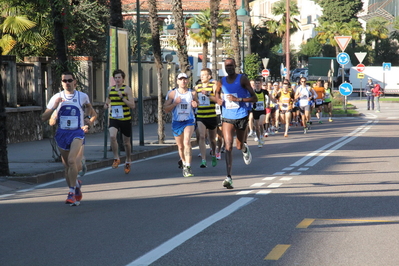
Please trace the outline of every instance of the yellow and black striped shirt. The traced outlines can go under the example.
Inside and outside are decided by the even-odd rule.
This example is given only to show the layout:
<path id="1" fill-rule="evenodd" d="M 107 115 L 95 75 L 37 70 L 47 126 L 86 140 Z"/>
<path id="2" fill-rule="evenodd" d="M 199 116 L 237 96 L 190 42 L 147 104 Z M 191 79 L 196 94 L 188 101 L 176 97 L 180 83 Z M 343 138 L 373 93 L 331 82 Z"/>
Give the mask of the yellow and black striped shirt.
<path id="1" fill-rule="evenodd" d="M 209 97 L 210 96 L 214 96 L 213 89 L 214 84 L 213 83 L 209 83 L 205 88 L 200 85 L 197 88 L 198 97 L 199 103 L 197 113 L 197 118 L 212 118 L 218 116 L 216 115 L 215 106 L 215 102 L 211 101 Z M 201 92 L 202 90 L 206 91 L 209 96 L 205 95 L 204 96 Z"/>
<path id="2" fill-rule="evenodd" d="M 127 121 L 132 119 L 131 114 L 130 108 L 127 104 L 123 102 L 122 98 L 119 97 L 118 93 L 119 92 L 115 90 L 115 86 L 113 86 L 110 91 L 109 94 L 110 103 L 111 109 L 110 116 L 109 114 L 110 119 L 115 119 L 123 121 Z M 123 111 L 123 116 L 114 114 L 115 111 L 116 113 L 119 106 L 121 106 Z M 118 89 L 123 93 L 125 89 L 125 85 Z"/>

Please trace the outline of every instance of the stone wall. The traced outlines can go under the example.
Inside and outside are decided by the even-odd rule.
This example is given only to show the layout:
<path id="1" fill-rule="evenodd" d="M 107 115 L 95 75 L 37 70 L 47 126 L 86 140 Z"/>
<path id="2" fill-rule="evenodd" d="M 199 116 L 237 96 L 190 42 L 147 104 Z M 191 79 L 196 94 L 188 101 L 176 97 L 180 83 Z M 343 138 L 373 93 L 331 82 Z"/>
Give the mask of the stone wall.
<path id="1" fill-rule="evenodd" d="M 6 108 L 7 144 L 40 140 L 52 137 L 54 133 L 54 127 L 50 127 L 47 122 L 43 123 L 41 120 L 42 108 L 37 106 L 26 106 L 28 107 Z M 143 124 L 158 123 L 158 98 L 153 96 L 154 97 L 145 97 L 143 100 Z M 94 133 L 103 132 L 104 128 L 105 111 L 103 108 L 104 103 L 96 102 L 92 105 L 98 115 L 97 120 L 93 128 L 90 129 L 90 133 Z M 138 105 L 136 100 L 136 109 L 134 109 L 132 114 L 133 118 L 133 125 L 138 125 Z M 165 122 L 171 122 L 171 115 L 169 114 L 165 116 Z"/>

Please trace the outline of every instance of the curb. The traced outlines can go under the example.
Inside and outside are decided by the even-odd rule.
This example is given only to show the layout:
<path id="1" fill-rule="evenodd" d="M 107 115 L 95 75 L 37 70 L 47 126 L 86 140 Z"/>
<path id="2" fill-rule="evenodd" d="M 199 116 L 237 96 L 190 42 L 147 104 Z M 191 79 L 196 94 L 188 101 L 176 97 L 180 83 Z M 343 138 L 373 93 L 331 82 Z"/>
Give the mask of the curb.
<path id="1" fill-rule="evenodd" d="M 64 169 L 30 176 L 17 176 L 19 177 L 8 176 L 7 179 L 12 181 L 16 181 L 33 184 L 39 184 L 48 182 L 63 178 L 64 178 L 65 174 Z M 173 145 L 142 151 L 136 152 L 131 155 L 133 161 L 135 161 L 155 156 L 175 151 L 177 151 L 177 144 L 171 144 Z M 95 170 L 101 168 L 109 167 L 113 164 L 113 159 L 104 159 L 99 161 L 87 163 L 87 170 Z M 192 139 L 191 143 L 193 147 L 197 145 L 197 141 Z M 124 156 L 120 156 L 121 161 L 124 161 L 126 157 Z"/>

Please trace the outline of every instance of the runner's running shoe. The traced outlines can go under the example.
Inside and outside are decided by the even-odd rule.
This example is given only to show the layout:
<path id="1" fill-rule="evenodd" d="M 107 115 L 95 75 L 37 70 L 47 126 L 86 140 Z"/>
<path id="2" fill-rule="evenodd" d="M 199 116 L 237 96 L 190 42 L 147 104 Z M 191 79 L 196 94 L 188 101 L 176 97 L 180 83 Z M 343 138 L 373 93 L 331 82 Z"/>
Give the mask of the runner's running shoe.
<path id="1" fill-rule="evenodd" d="M 118 168 L 118 167 L 120 163 L 120 159 L 114 159 L 112 166 L 113 169 Z"/>
<path id="2" fill-rule="evenodd" d="M 124 170 L 125 174 L 129 174 L 131 169 L 130 168 L 130 163 L 125 163 L 125 167 Z"/>
<path id="3" fill-rule="evenodd" d="M 249 165 L 250 164 L 252 160 L 252 156 L 247 143 L 244 143 L 245 148 L 246 146 L 246 150 L 245 154 L 243 151 L 243 157 L 245 164 Z"/>
<path id="4" fill-rule="evenodd" d="M 75 189 L 75 197 L 76 201 L 81 201 L 82 197 L 81 186 L 82 188 L 82 182 L 83 181 L 79 180 L 76 182 L 78 183 Z"/>
<path id="5" fill-rule="evenodd" d="M 75 194 L 71 192 L 69 192 L 67 198 L 65 202 L 67 204 L 74 204 L 76 201 Z"/>
<path id="6" fill-rule="evenodd" d="M 212 165 L 214 168 L 217 164 L 217 160 L 216 156 L 212 156 Z"/>
<path id="7" fill-rule="evenodd" d="M 190 177 L 194 176 L 191 170 L 191 167 L 187 166 L 186 165 L 183 169 L 183 176 L 186 177 Z"/>
<path id="8" fill-rule="evenodd" d="M 227 189 L 231 189 L 235 188 L 233 186 L 233 182 L 231 178 L 232 177 L 227 176 L 226 178 L 222 183 L 223 187 L 226 187 Z"/>
<path id="9" fill-rule="evenodd" d="M 206 168 L 207 166 L 207 165 L 206 161 L 202 161 L 200 167 L 201 168 Z"/>
<path id="10" fill-rule="evenodd" d="M 216 156 L 217 160 L 221 160 L 221 153 L 216 153 Z"/>
<path id="11" fill-rule="evenodd" d="M 178 168 L 181 169 L 183 168 L 183 165 L 182 160 L 179 160 L 178 163 Z"/>

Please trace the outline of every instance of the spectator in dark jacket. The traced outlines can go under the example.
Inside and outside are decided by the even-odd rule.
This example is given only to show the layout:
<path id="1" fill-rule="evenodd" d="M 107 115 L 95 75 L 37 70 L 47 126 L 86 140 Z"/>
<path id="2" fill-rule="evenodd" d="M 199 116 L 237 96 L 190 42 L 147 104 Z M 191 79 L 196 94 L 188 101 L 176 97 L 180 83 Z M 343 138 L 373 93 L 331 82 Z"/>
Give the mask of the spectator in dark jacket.
<path id="1" fill-rule="evenodd" d="M 374 85 L 373 81 L 371 77 L 370 78 L 369 76 L 368 81 L 365 86 L 365 92 L 367 99 L 367 110 L 370 110 L 370 104 L 371 102 L 371 107 L 373 111 L 374 109 L 374 96 L 372 92 L 373 88 L 374 90 Z"/>

